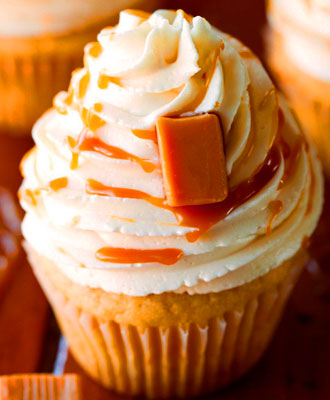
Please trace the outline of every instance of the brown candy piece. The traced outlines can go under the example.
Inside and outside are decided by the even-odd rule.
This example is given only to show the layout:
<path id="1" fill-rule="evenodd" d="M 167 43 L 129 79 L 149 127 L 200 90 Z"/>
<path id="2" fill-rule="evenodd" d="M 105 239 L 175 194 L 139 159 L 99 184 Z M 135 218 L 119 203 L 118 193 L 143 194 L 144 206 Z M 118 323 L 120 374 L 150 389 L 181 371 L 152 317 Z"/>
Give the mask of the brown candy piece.
<path id="1" fill-rule="evenodd" d="M 157 133 L 165 190 L 167 201 L 170 206 L 184 206 L 214 203 L 223 201 L 228 196 L 228 187 L 222 133 L 219 118 L 213 114 L 200 115 L 178 118 L 162 117 L 157 120 Z"/>

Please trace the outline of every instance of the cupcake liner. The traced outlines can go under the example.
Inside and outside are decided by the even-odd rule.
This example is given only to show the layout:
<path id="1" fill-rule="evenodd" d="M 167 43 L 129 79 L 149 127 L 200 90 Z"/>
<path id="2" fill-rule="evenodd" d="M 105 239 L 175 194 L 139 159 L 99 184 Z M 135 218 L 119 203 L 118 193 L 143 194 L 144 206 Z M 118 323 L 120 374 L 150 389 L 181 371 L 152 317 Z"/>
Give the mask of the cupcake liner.
<path id="1" fill-rule="evenodd" d="M 194 322 L 183 328 L 179 326 L 163 327 L 145 327 L 134 326 L 134 321 L 130 324 L 119 324 L 112 320 L 105 320 L 83 310 L 68 300 L 62 292 L 56 290 L 40 264 L 34 264 L 35 271 L 50 300 L 62 330 L 68 341 L 72 353 L 80 365 L 96 380 L 105 386 L 118 392 L 133 395 L 143 394 L 148 398 L 185 398 L 208 393 L 225 386 L 243 374 L 259 360 L 267 346 L 282 314 L 283 308 L 302 268 L 301 261 L 290 264 L 291 271 L 282 282 L 275 284 L 266 291 L 253 295 L 236 309 L 229 309 L 216 318 L 212 318 L 204 327 Z"/>

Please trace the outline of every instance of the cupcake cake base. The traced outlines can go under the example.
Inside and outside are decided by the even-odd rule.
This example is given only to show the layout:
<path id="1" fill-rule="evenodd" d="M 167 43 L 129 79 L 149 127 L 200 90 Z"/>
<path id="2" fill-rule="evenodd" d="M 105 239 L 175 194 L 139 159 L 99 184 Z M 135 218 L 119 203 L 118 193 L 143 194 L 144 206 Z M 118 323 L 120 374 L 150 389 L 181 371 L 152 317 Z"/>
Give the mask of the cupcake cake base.
<path id="1" fill-rule="evenodd" d="M 289 295 L 308 257 L 303 250 L 277 268 L 246 284 L 223 292 L 198 295 L 167 293 L 145 297 L 136 297 L 107 293 L 100 289 L 87 288 L 76 284 L 63 275 L 53 262 L 37 253 L 29 246 L 28 251 L 30 262 L 52 305 L 59 323 L 68 341 L 73 355 L 90 376 L 105 386 L 118 392 L 133 395 L 143 394 L 150 398 L 184 398 L 209 393 L 227 385 L 250 369 L 261 357 L 271 339 Z"/>

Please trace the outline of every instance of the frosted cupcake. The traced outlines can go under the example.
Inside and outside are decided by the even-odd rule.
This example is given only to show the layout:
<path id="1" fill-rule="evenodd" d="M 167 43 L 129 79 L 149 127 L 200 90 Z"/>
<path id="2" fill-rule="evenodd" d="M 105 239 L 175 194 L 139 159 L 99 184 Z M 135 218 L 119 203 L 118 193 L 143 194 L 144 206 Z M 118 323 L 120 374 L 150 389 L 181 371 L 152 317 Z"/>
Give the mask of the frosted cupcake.
<path id="1" fill-rule="evenodd" d="M 122 11 L 118 26 L 100 31 L 98 42 L 85 47 L 85 67 L 74 73 L 68 91 L 58 94 L 51 109 L 35 125 L 33 135 L 36 145 L 22 162 L 24 182 L 20 190 L 21 203 L 26 211 L 23 229 L 30 262 L 53 307 L 74 356 L 90 375 L 107 387 L 129 394 L 143 394 L 150 398 L 187 397 L 209 392 L 226 385 L 247 371 L 260 358 L 271 338 L 286 301 L 307 258 L 305 241 L 312 233 L 320 215 L 323 193 L 320 166 L 313 149 L 306 141 L 284 101 L 279 97 L 259 60 L 240 42 L 213 28 L 201 17 L 193 18 L 183 13 L 161 10 L 151 15 Z"/>
<path id="2" fill-rule="evenodd" d="M 59 91 L 65 89 L 69 82 L 72 70 L 82 64 L 83 48 L 87 42 L 95 39 L 98 32 L 104 25 L 115 22 L 118 12 L 123 8 L 135 6 L 153 8 L 158 1 L 128 0 L 102 1 L 90 0 L 31 0 L 27 1 L 15 0 L 8 1 L 0 0 L 0 133 L 4 132 L 18 135 L 29 134 L 33 124 L 46 109 L 50 107 L 53 96 Z"/>
<path id="3" fill-rule="evenodd" d="M 282 89 L 288 97 L 307 133 L 310 134 L 316 146 L 324 166 L 325 172 L 330 175 L 330 50 L 330 4 L 328 0 L 293 0 L 289 1 L 283 0 L 271 0 L 268 7 L 268 17 L 271 28 L 268 35 L 268 57 L 270 65 Z"/>

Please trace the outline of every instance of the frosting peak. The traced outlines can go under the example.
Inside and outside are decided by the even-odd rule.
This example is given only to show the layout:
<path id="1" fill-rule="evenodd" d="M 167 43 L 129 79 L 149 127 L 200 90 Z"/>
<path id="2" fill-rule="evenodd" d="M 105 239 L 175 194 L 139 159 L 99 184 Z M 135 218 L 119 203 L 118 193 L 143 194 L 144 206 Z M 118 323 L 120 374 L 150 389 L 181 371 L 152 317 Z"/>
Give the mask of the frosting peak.
<path id="1" fill-rule="evenodd" d="M 98 36 L 99 43 L 87 46 L 85 53 L 85 68 L 76 73 L 72 81 L 74 100 L 80 108 L 92 108 L 96 104 L 102 105 L 96 114 L 107 122 L 116 123 L 134 129 L 148 129 L 153 128 L 159 116 L 168 115 L 176 116 L 189 112 L 202 112 L 215 109 L 217 104 L 220 104 L 223 97 L 223 73 L 219 59 L 219 51 L 224 51 L 221 47 L 223 43 L 216 32 L 205 19 L 198 17 L 192 18 L 189 23 L 186 16 L 180 9 L 177 13 L 161 10 L 148 17 L 143 14 L 126 11 L 121 12 L 119 24 L 113 28 L 105 28 Z"/>

